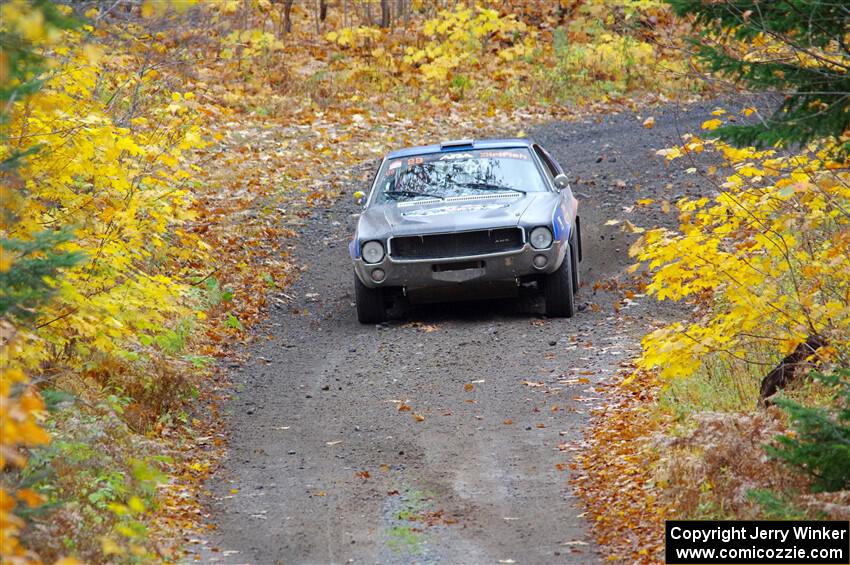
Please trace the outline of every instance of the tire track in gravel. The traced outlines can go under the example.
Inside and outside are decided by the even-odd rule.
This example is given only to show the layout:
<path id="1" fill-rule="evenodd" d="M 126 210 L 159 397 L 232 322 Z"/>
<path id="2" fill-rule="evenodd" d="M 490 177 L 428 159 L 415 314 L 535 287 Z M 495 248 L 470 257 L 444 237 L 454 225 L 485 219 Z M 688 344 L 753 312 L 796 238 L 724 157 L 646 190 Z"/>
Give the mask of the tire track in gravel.
<path id="1" fill-rule="evenodd" d="M 706 183 L 655 156 L 655 150 L 677 143 L 681 131 L 696 131 L 714 105 L 701 104 L 684 112 L 675 107 L 648 110 L 642 115 L 604 115 L 539 127 L 530 133 L 569 170 L 580 202 L 584 246 L 583 283 L 577 298 L 581 311 L 571 320 L 545 319 L 541 300 L 534 297 L 406 307 L 384 326 L 360 326 L 355 319 L 347 242 L 356 221 L 356 207 L 347 198 L 324 210 L 317 210 L 302 230 L 296 255 L 306 268 L 299 280 L 282 295 L 259 334 L 271 336 L 250 347 L 250 361 L 231 375 L 236 389 L 228 406 L 229 454 L 210 485 L 216 533 L 197 558 L 214 563 L 580 563 L 601 561 L 568 485 L 570 454 L 579 448 L 591 407 L 600 400 L 592 385 L 610 375 L 637 351 L 637 340 L 659 312 L 647 299 L 623 305 L 620 294 L 596 288 L 597 283 L 624 278 L 630 236 L 605 220 L 621 217 L 639 225 L 672 224 L 676 218 L 655 206 L 625 211 L 641 198 L 667 199 L 707 192 Z M 641 128 L 641 120 L 651 114 L 657 119 L 653 130 Z"/>

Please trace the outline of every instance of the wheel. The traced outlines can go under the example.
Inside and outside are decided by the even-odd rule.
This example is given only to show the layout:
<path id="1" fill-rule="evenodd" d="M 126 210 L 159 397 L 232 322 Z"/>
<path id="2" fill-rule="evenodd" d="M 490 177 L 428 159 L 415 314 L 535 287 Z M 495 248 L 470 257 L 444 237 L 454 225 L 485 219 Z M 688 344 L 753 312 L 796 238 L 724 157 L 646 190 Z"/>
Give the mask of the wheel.
<path id="1" fill-rule="evenodd" d="M 573 229 L 569 241 L 571 261 L 572 280 L 573 294 L 577 293 L 580 286 L 581 281 L 579 265 L 579 246 L 577 230 Z"/>
<path id="2" fill-rule="evenodd" d="M 569 318 L 573 317 L 575 310 L 573 278 L 573 255 L 568 244 L 566 254 L 559 268 L 544 279 L 544 291 L 546 315 L 550 317 L 564 317 Z"/>
<path id="3" fill-rule="evenodd" d="M 355 274 L 355 298 L 358 322 L 365 324 L 376 324 L 386 321 L 386 312 L 383 289 L 379 288 L 373 289 L 365 286 Z"/>

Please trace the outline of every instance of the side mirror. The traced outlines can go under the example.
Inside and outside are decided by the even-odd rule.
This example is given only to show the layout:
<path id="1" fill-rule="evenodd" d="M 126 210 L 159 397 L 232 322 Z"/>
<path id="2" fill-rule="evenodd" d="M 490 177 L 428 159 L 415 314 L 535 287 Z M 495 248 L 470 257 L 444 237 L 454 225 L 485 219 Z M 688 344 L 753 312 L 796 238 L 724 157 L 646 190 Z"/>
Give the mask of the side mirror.
<path id="1" fill-rule="evenodd" d="M 365 203 L 366 199 L 366 194 L 362 191 L 356 191 L 353 195 L 354 200 L 357 205 L 362 205 Z"/>
<path id="2" fill-rule="evenodd" d="M 561 173 L 554 177 L 554 184 L 558 190 L 562 190 L 569 187 L 569 180 L 566 174 Z"/>

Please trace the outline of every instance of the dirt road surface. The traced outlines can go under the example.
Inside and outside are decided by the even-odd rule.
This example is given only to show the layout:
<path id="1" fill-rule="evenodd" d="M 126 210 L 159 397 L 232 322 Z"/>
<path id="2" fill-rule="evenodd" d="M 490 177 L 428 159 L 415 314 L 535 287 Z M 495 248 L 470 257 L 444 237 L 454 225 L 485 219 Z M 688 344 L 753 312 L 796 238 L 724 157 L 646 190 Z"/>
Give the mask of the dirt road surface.
<path id="1" fill-rule="evenodd" d="M 577 298 L 580 310 L 574 319 L 546 319 L 538 297 L 397 308 L 389 324 L 364 327 L 355 321 L 351 267 L 346 248 L 359 210 L 348 198 L 314 214 L 301 233 L 296 254 L 307 270 L 272 310 L 264 328 L 244 367 L 232 370 L 235 390 L 228 408 L 229 454 L 212 482 L 212 517 L 218 528 L 199 555 L 206 562 L 266 564 L 291 563 L 591 563 L 601 561 L 569 485 L 571 456 L 580 448 L 591 408 L 600 402 L 594 384 L 615 372 L 637 349 L 637 339 L 657 315 L 658 307 L 648 299 L 625 300 L 610 284 L 626 278 L 627 248 L 635 236 L 607 220 L 627 220 L 636 225 L 673 224 L 676 213 L 663 214 L 658 204 L 634 207 L 637 199 L 671 200 L 700 191 L 699 175 L 685 172 L 690 163 L 667 165 L 654 151 L 678 142 L 680 133 L 697 130 L 714 105 L 704 104 L 685 110 L 675 107 L 648 110 L 641 114 L 606 115 L 541 127 L 529 132 L 569 170 L 580 202 L 584 244 L 583 283 Z M 647 116 L 655 116 L 654 129 L 640 127 Z"/>

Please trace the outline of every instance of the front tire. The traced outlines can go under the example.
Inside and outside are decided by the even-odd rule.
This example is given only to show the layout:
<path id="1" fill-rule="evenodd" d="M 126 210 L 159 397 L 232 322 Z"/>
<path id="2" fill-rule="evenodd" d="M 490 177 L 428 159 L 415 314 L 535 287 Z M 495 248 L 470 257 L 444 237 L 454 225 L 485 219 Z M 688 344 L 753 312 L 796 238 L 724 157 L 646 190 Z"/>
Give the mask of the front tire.
<path id="1" fill-rule="evenodd" d="M 387 317 L 383 288 L 377 288 L 373 289 L 364 285 L 355 274 L 355 298 L 358 321 L 363 324 L 377 324 L 386 321 Z"/>
<path id="2" fill-rule="evenodd" d="M 575 312 L 573 266 L 573 253 L 570 245 L 567 245 L 567 251 L 559 268 L 544 279 L 544 292 L 546 313 L 547 317 L 561 317 L 572 318 Z"/>

